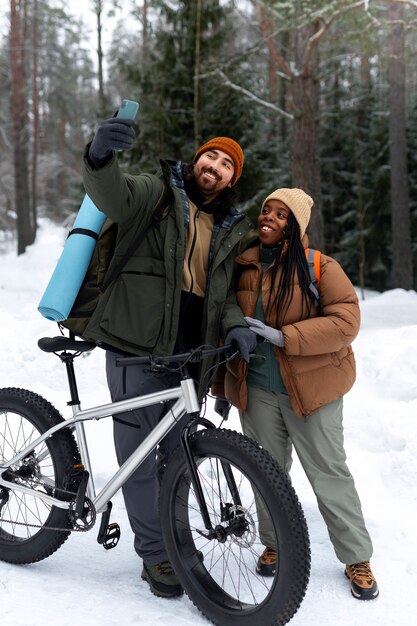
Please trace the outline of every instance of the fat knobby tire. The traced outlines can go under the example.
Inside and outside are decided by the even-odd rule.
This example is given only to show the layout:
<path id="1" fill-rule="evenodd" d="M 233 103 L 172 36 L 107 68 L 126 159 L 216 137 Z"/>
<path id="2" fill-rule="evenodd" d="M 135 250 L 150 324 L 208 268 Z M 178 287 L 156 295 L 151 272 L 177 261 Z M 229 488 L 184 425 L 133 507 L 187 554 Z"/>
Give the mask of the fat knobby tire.
<path id="1" fill-rule="evenodd" d="M 275 530 L 279 557 L 279 567 L 269 590 L 261 601 L 237 602 L 217 581 L 213 581 L 210 566 L 194 543 L 190 526 L 188 506 L 188 496 L 191 489 L 188 471 L 183 450 L 178 447 L 168 463 L 161 487 L 160 502 L 160 516 L 168 556 L 179 579 L 187 594 L 196 606 L 213 622 L 221 626 L 282 626 L 291 619 L 299 607 L 305 594 L 310 572 L 310 548 L 307 525 L 301 506 L 288 478 L 269 453 L 252 440 L 234 431 L 223 429 L 207 429 L 194 433 L 190 438 L 192 454 L 198 465 L 204 464 L 204 460 L 215 459 L 228 463 L 246 478 L 265 502 Z M 231 566 L 232 560 L 225 548 L 227 542 L 222 542 L 220 552 L 224 561 L 224 572 Z M 238 536 L 230 538 L 232 548 L 242 554 L 245 548 Z M 252 569 L 246 568 L 247 576 L 255 577 L 256 560 Z M 197 541 L 200 541 L 201 531 L 197 529 Z M 213 545 L 214 540 L 206 541 L 206 545 Z M 211 480 L 216 480 L 213 471 Z"/>
<path id="2" fill-rule="evenodd" d="M 15 564 L 27 564 L 36 562 L 46 558 L 55 552 L 66 540 L 69 534 L 70 523 L 67 510 L 55 507 L 51 507 L 48 518 L 43 522 L 43 528 L 31 528 L 28 537 L 15 536 L 10 530 L 10 524 L 0 522 L 0 560 Z M 9 429 L 13 429 L 13 414 L 16 414 L 16 422 L 21 420 L 38 431 L 37 437 L 51 427 L 63 421 L 62 417 L 55 407 L 38 394 L 24 389 L 14 388 L 0 389 L 0 416 L 10 413 L 8 418 Z M 80 462 L 78 451 L 73 435 L 67 428 L 52 435 L 46 442 L 50 459 L 52 463 L 55 487 L 59 490 L 55 492 L 56 497 L 60 497 L 59 489 L 63 490 L 75 464 Z M 8 459 L 1 458 L 6 447 L 0 439 L 0 461 Z M 63 531 L 57 530 L 49 530 L 44 526 L 64 529 Z M 14 497 L 12 490 L 9 497 Z M 20 427 L 16 423 L 16 430 Z M 3 518 L 8 518 L 6 513 Z"/>

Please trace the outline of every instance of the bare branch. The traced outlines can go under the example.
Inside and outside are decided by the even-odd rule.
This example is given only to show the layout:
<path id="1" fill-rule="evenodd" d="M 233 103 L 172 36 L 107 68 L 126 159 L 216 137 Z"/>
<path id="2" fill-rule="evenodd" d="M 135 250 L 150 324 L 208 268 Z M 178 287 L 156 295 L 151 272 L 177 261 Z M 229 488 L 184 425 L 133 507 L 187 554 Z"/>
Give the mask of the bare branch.
<path id="1" fill-rule="evenodd" d="M 322 16 L 320 19 L 322 25 L 318 31 L 311 37 L 310 37 L 305 51 L 301 75 L 305 77 L 308 75 L 308 67 L 314 50 L 321 39 L 329 29 L 333 22 L 343 13 L 360 7 L 365 5 L 365 0 L 361 0 L 351 5 L 342 5 L 340 9 L 334 12 L 332 16 L 326 21 Z"/>
<path id="2" fill-rule="evenodd" d="M 401 4 L 405 4 L 411 6 L 415 8 L 417 8 L 417 1 L 415 0 L 388 0 L 388 2 L 393 3 Z"/>
<path id="3" fill-rule="evenodd" d="M 219 76 L 222 80 L 224 85 L 242 94 L 247 98 L 266 108 L 271 109 L 288 119 L 292 120 L 294 116 L 275 105 L 258 97 L 254 94 L 248 90 L 230 81 L 230 79 L 219 69 L 214 70 L 214 71 L 198 76 L 198 79 L 202 79 L 214 76 Z"/>
<path id="4" fill-rule="evenodd" d="M 329 20 L 324 22 L 319 30 L 311 37 L 310 37 L 305 51 L 301 75 L 305 77 L 308 75 L 308 69 L 312 54 L 315 48 L 320 40 L 324 35 L 330 27 L 333 22 L 336 18 L 334 14 Z"/>
<path id="5" fill-rule="evenodd" d="M 265 42 L 267 46 L 270 53 L 271 57 L 275 63 L 282 71 L 286 76 L 291 77 L 294 75 L 290 67 L 272 40 L 273 35 L 271 35 L 269 22 L 265 18 L 265 14 L 262 7 L 256 3 L 257 13 L 258 13 L 259 25 Z"/>

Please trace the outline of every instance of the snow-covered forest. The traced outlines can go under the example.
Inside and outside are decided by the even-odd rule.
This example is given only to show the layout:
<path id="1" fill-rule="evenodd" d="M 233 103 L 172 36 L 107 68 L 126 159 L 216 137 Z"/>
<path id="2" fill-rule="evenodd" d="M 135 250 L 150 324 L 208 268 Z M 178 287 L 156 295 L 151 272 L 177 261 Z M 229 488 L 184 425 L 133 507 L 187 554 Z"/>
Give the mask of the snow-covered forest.
<path id="1" fill-rule="evenodd" d="M 141 102 L 134 149 L 121 159 L 133 171 L 155 171 L 161 157 L 191 161 L 198 146 L 212 136 L 227 135 L 241 143 L 245 153 L 245 168 L 238 185 L 241 207 L 256 212 L 262 198 L 279 186 L 301 187 L 313 197 L 315 205 L 309 230 L 312 245 L 336 257 L 358 287 L 381 290 L 395 287 L 416 288 L 417 125 L 416 88 L 417 6 L 414 0 L 296 0 L 198 0 L 191 2 L 180 0 L 128 0 L 121 4 L 114 0 L 88 0 L 83 4 L 61 0 L 9 0 L 0 6 L 0 145 L 3 155 L 0 166 L 0 230 L 15 238 L 19 255 L 36 237 L 37 217 L 49 217 L 61 224 L 72 217 L 82 201 L 81 155 L 99 120 L 113 115 L 123 97 Z"/>

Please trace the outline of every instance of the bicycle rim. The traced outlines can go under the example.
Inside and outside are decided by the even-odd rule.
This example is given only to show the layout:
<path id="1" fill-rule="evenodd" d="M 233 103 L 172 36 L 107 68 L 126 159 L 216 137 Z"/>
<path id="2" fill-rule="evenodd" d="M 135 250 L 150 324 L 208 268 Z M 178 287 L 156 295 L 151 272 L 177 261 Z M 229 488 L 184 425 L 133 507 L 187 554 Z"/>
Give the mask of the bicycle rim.
<path id="1" fill-rule="evenodd" d="M 168 551 L 175 570 L 186 591 L 198 608 L 217 624 L 286 624 L 296 611 L 304 595 L 309 575 L 310 557 L 307 527 L 297 498 L 287 478 L 279 469 L 273 458 L 253 442 L 233 431 L 202 431 L 193 437 L 193 454 L 198 466 L 198 472 L 212 527 L 217 530 L 215 538 L 207 538 L 195 493 L 180 453 L 167 470 L 167 481 L 162 485 L 161 504 L 168 497 L 170 508 L 166 502 L 161 515 Z M 278 556 L 275 574 L 262 577 L 257 571 L 258 558 L 269 543 L 276 548 Z M 224 467 L 230 467 L 233 473 L 240 501 L 237 505 L 226 479 Z M 165 515 L 170 516 L 170 521 L 164 521 Z"/>
<path id="2" fill-rule="evenodd" d="M 24 541 L 33 537 L 42 530 L 42 526 L 47 526 L 51 515 L 52 507 L 39 497 L 12 490 L 7 490 L 7 500 L 3 505 L 1 512 L 0 529 L 0 537 L 12 541 Z M 20 462 L 11 468 L 16 483 L 23 485 L 51 495 L 55 487 L 55 469 L 48 446 L 45 441 Z M 12 411 L 5 411 L 0 413 L 0 459 L 10 459 L 42 434 L 35 426 L 24 417 Z"/>
<path id="3" fill-rule="evenodd" d="M 8 487 L 0 487 L 0 560 L 18 564 L 34 563 L 50 556 L 64 543 L 70 532 L 71 523 L 67 510 L 47 504 L 42 498 L 42 494 L 62 498 L 68 498 L 67 486 L 71 486 L 74 464 L 79 463 L 79 455 L 75 441 L 71 433 L 67 430 L 57 433 L 35 447 L 23 458 L 3 472 L 3 478 L 12 484 Z M 12 388 L 0 389 L 0 462 L 8 461 L 32 444 L 41 434 L 62 421 L 62 417 L 53 405 L 37 394 L 26 389 Z M 19 487 L 31 488 L 32 492 L 26 495 Z"/>

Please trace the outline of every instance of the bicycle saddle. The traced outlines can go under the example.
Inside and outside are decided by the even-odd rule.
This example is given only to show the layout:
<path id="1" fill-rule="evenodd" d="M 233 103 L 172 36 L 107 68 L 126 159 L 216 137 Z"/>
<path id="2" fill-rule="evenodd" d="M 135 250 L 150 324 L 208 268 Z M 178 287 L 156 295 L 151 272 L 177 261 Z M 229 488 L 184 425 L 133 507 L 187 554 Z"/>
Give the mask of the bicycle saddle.
<path id="1" fill-rule="evenodd" d="M 58 336 L 56 337 L 44 337 L 38 340 L 38 347 L 43 351 L 48 353 L 53 352 L 57 352 L 63 350 L 72 350 L 81 353 L 93 350 L 96 346 L 95 342 L 89 341 L 72 339 L 62 336 Z"/>

